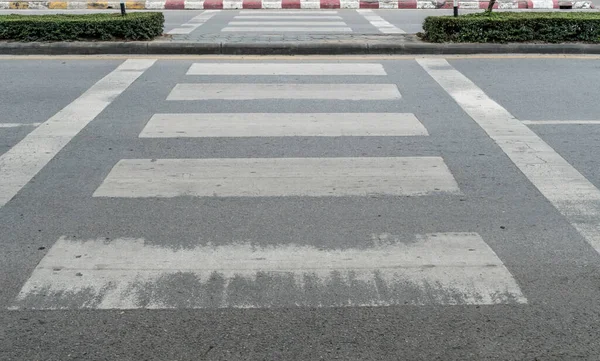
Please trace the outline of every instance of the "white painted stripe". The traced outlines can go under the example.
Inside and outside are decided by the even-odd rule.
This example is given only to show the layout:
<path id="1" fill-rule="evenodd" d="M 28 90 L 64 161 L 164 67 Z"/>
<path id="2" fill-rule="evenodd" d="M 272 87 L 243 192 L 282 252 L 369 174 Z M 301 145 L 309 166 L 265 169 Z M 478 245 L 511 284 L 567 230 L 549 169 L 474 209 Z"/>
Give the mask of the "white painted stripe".
<path id="1" fill-rule="evenodd" d="M 600 120 L 523 120 L 522 123 L 528 125 L 600 125 Z"/>
<path id="2" fill-rule="evenodd" d="M 189 20 L 187 23 L 183 24 L 179 27 L 172 29 L 167 33 L 173 35 L 178 34 L 188 34 L 195 30 L 215 15 L 217 14 L 218 10 L 207 10 Z"/>
<path id="3" fill-rule="evenodd" d="M 339 11 L 331 10 L 321 10 L 317 11 L 311 10 L 305 11 L 307 10 L 244 10 L 239 12 L 239 14 L 244 15 L 244 14 L 263 15 L 267 14 L 270 15 L 274 15 L 289 14 L 298 15 L 309 14 L 317 16 L 326 15 L 337 14 Z"/>
<path id="4" fill-rule="evenodd" d="M 531 182 L 537 188 L 598 252 L 600 252 L 600 190 L 597 188 L 529 128 L 488 96 L 470 80 L 452 67 L 444 58 L 423 58 L 416 61 L 429 73 L 482 128 L 498 145 Z"/>
<path id="5" fill-rule="evenodd" d="M 395 84 L 269 84 L 237 83 L 217 83 L 205 84 L 186 83 L 177 84 L 168 96 L 166 100 L 246 100 L 269 99 L 288 99 L 292 100 L 301 99 L 359 100 L 393 100 L 400 99 L 401 95 Z"/>
<path id="6" fill-rule="evenodd" d="M 263 26 L 261 27 L 226 27 L 221 30 L 223 32 L 314 32 L 345 33 L 352 32 L 352 28 L 334 27 L 291 27 L 293 26 L 285 27 L 269 27 Z"/>
<path id="7" fill-rule="evenodd" d="M 362 157 L 358 158 L 256 158 L 212 159 L 124 159 L 118 162 L 95 193 L 93 197 L 122 197 L 126 198 L 190 196 L 199 197 L 270 197 L 293 196 L 331 197 L 385 195 L 425 195 L 437 193 L 460 193 L 458 185 L 441 157 L 384 157 L 374 158 Z"/>
<path id="8" fill-rule="evenodd" d="M 271 19 L 276 20 L 304 20 L 317 19 L 321 20 L 325 19 L 334 20 L 342 20 L 342 17 L 338 16 L 319 16 L 301 15 L 295 16 L 291 15 L 287 16 L 259 16 L 261 15 L 253 16 L 247 16 L 235 16 L 236 21 L 237 20 L 258 19 L 267 20 Z"/>
<path id="9" fill-rule="evenodd" d="M 0 128 L 7 128 L 26 127 L 36 127 L 43 123 L 0 123 Z"/>
<path id="10" fill-rule="evenodd" d="M 380 32 L 388 34 L 396 33 L 398 34 L 405 33 L 405 31 L 397 27 L 386 21 L 372 11 L 367 9 L 360 9 L 356 11 L 365 17 L 373 26 L 377 28 Z"/>
<path id="11" fill-rule="evenodd" d="M 187 73 L 187 75 L 320 75 L 354 75 L 377 76 L 383 76 L 387 75 L 382 65 L 374 63 L 193 63 Z"/>
<path id="12" fill-rule="evenodd" d="M 225 9 L 242 9 L 243 7 L 243 1 L 241 0 L 223 0 L 222 5 L 224 10 Z"/>
<path id="13" fill-rule="evenodd" d="M 346 23 L 342 21 L 328 21 L 324 22 L 318 21 L 310 21 L 306 22 L 302 21 L 294 21 L 292 22 L 286 21 L 232 21 L 227 25 L 230 26 L 278 26 L 342 26 L 347 27 Z"/>
<path id="14" fill-rule="evenodd" d="M 60 238 L 37 266 L 10 308 L 15 309 L 122 309 L 229 308 L 388 306 L 395 305 L 482 305 L 528 303 L 515 280 L 491 248 L 475 233 L 434 233 L 403 240 L 386 234 L 374 235 L 366 248 L 324 249 L 308 245 L 282 244 L 264 246 L 246 243 L 188 248 L 170 248 L 149 244 L 142 239 L 91 240 L 83 241 Z"/>
<path id="15" fill-rule="evenodd" d="M 147 69 L 157 60 L 151 59 L 129 59 L 91 87 L 77 99 L 32 131 L 13 147 L 0 156 L 0 208 L 8 202 L 74 137 Z"/>
<path id="16" fill-rule="evenodd" d="M 272 137 L 295 136 L 428 136 L 427 130 L 412 113 L 208 113 L 206 114 L 157 114 L 152 117 L 140 134 L 140 138 L 218 137 Z"/>

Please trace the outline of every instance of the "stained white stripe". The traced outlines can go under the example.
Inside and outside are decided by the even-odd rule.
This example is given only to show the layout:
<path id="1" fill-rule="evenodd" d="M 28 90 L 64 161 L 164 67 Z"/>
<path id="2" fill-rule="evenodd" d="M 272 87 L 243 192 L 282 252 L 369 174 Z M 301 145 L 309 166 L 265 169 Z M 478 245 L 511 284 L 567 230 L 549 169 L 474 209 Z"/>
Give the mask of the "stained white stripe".
<path id="1" fill-rule="evenodd" d="M 523 120 L 522 123 L 528 125 L 600 125 L 600 120 Z"/>
<path id="2" fill-rule="evenodd" d="M 289 14 L 298 15 L 309 14 L 317 16 L 324 15 L 338 14 L 338 11 L 332 10 L 321 10 L 317 11 L 309 10 L 244 10 L 239 12 L 241 14 L 266 15 L 264 14 L 273 15 Z"/>
<path id="3" fill-rule="evenodd" d="M 383 76 L 387 74 L 381 64 L 367 63 L 193 63 L 187 73 L 187 75 L 352 75 Z"/>
<path id="4" fill-rule="evenodd" d="M 361 9 L 356 11 L 365 17 L 373 26 L 377 28 L 380 32 L 388 34 L 396 33 L 400 34 L 401 33 L 405 33 L 405 31 L 393 25 L 374 13 L 373 11 L 366 9 Z"/>
<path id="5" fill-rule="evenodd" d="M 51 118 L 32 131 L 13 147 L 0 156 L 0 208 L 8 202 L 66 145 L 90 122 L 146 70 L 156 61 L 151 59 L 131 59 L 126 61 L 90 88 L 77 99 L 68 105 Z"/>
<path id="6" fill-rule="evenodd" d="M 250 19 L 261 19 L 266 20 L 264 19 L 291 20 L 302 20 L 317 19 L 324 20 L 322 19 L 338 20 L 342 20 L 342 17 L 338 16 L 321 16 L 299 15 L 292 15 L 272 16 L 250 15 L 249 16 L 243 15 L 241 16 L 235 16 L 234 20 L 235 19 L 243 20 Z"/>
<path id="7" fill-rule="evenodd" d="M 270 27 L 262 26 L 260 27 L 226 27 L 221 30 L 223 32 L 320 32 L 339 33 L 343 33 L 352 32 L 352 28 L 342 27 L 315 27 L 311 26 L 307 27 L 295 27 L 291 26 L 285 27 Z"/>
<path id="8" fill-rule="evenodd" d="M 340 26 L 345 27 L 348 25 L 342 21 L 328 21 L 324 22 L 318 21 L 310 21 L 306 22 L 302 21 L 295 21 L 291 22 L 287 21 L 231 21 L 228 26 L 270 26 L 295 26 L 293 27 L 302 26 Z"/>
<path id="9" fill-rule="evenodd" d="M 377 235 L 363 248 L 325 249 L 308 245 L 282 244 L 264 246 L 246 243 L 173 249 L 150 244 L 141 239 L 91 240 L 83 241 L 60 238 L 38 265 L 18 295 L 11 309 L 110 309 L 229 308 L 381 306 L 442 304 L 451 305 L 527 303 L 526 299 L 515 280 L 491 248 L 475 233 L 435 233 L 408 239 L 400 239 L 387 234 Z"/>
<path id="10" fill-rule="evenodd" d="M 0 128 L 8 128 L 27 127 L 36 127 L 43 123 L 0 123 Z"/>
<path id="11" fill-rule="evenodd" d="M 95 193 L 93 197 L 122 197 L 126 198 L 191 196 L 198 197 L 259 197 L 304 196 L 325 197 L 388 195 L 424 195 L 438 193 L 460 193 L 457 183 L 442 159 L 438 157 L 386 157 L 374 158 L 362 157 L 358 158 L 244 158 L 222 159 L 124 159 L 118 162 Z"/>
<path id="12" fill-rule="evenodd" d="M 208 10 L 203 12 L 199 15 L 189 20 L 187 23 L 183 24 L 179 27 L 172 29 L 167 33 L 173 35 L 176 34 L 188 34 L 190 33 L 202 25 L 216 14 L 219 10 Z"/>
<path id="13" fill-rule="evenodd" d="M 402 98 L 395 84 L 257 84 L 235 83 L 185 84 L 177 84 L 168 96 L 166 100 L 245 100 L 268 99 L 319 99 L 342 100 L 393 100 Z"/>
<path id="14" fill-rule="evenodd" d="M 488 134 L 532 183 L 558 210 L 599 253 L 600 251 L 600 190 L 590 182 L 535 133 L 487 95 L 469 79 L 456 70 L 445 59 L 424 58 L 416 60 Z"/>
<path id="15" fill-rule="evenodd" d="M 271 137 L 294 136 L 424 136 L 428 135 L 427 131 L 414 115 L 409 113 L 208 113 L 206 114 L 157 114 L 153 116 L 140 134 L 142 138 L 216 137 Z"/>

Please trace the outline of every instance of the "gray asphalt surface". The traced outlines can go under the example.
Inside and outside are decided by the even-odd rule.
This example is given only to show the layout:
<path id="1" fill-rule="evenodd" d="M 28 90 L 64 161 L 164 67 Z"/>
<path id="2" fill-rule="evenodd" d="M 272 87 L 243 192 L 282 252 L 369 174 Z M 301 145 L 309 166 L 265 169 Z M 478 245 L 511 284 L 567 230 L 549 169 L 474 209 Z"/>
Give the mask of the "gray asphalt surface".
<path id="1" fill-rule="evenodd" d="M 371 58 L 356 60 L 340 57 L 314 59 L 291 57 L 269 62 L 371 62 L 383 64 L 387 77 L 342 76 L 185 76 L 192 63 L 237 61 L 260 62 L 265 60 L 222 58 L 160 59 L 72 140 L 20 193 L 0 210 L 0 360 L 458 360 L 595 360 L 600 353 L 600 339 L 597 330 L 600 319 L 600 256 L 526 178 L 491 139 L 413 59 Z M 384 232 L 405 237 L 434 232 L 478 232 L 506 266 L 527 298 L 528 304 L 444 305 L 333 308 L 303 307 L 249 309 L 101 310 L 52 310 L 8 309 L 38 263 L 59 238 L 90 239 L 144 238 L 148 244 L 175 249 L 186 249 L 203 244 L 224 245 L 246 239 L 259 246 L 293 243 L 325 249 L 368 246 L 372 234 Z M 202 198 L 185 197 L 158 199 L 95 198 L 91 196 L 118 161 L 126 158 L 383 157 L 442 156 L 463 194 L 414 197 L 348 197 Z M 600 108 L 597 100 L 600 60 L 568 58 L 455 58 L 448 61 L 520 120 L 597 120 Z M 430 137 L 297 137 L 140 139 L 138 135 L 154 113 L 301 112 L 413 112 L 430 133 Z M 0 123 L 44 122 L 123 62 L 113 58 L 26 60 L 0 59 L 0 104 L 4 104 Z M 393 101 L 343 101 L 337 100 L 165 101 L 175 84 L 186 82 L 217 83 L 391 83 L 397 85 L 403 98 Z M 600 125 L 538 125 L 531 128 L 594 184 L 600 188 Z M 12 148 L 34 128 L 0 128 L 0 155 Z M 185 289 L 185 282 L 176 280 L 163 286 L 168 291 Z"/>

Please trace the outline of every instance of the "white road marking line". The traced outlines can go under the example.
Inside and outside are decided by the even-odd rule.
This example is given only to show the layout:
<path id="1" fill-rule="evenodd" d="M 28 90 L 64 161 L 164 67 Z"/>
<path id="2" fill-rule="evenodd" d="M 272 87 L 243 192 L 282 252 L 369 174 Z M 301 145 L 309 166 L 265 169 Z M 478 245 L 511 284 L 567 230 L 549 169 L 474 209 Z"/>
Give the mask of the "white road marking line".
<path id="1" fill-rule="evenodd" d="M 302 136 L 427 136 L 427 130 L 412 113 L 208 113 L 206 114 L 154 114 L 140 134 L 140 138 L 171 138 L 194 137 L 269 137 Z"/>
<path id="2" fill-rule="evenodd" d="M 179 27 L 172 29 L 167 33 L 173 35 L 176 34 L 188 34 L 195 30 L 215 15 L 216 15 L 219 10 L 206 10 L 199 15 L 191 19 L 186 23 L 183 24 Z"/>
<path id="3" fill-rule="evenodd" d="M 561 120 L 563 121 L 557 120 L 523 120 L 522 123 L 528 125 L 600 125 L 600 120 Z"/>
<path id="4" fill-rule="evenodd" d="M 269 15 L 292 14 L 294 15 L 311 14 L 316 16 L 323 15 L 337 14 L 339 11 L 331 10 L 321 10 L 317 11 L 311 10 L 243 10 L 238 13 L 243 15 L 244 14 L 263 15 L 267 14 Z"/>
<path id="5" fill-rule="evenodd" d="M 600 253 L 600 190 L 596 187 L 535 133 L 487 95 L 469 79 L 451 66 L 444 58 L 420 58 L 418 62 L 454 99 L 464 110 L 498 145 L 531 182 L 579 232 L 596 251 Z"/>
<path id="6" fill-rule="evenodd" d="M 36 127 L 43 123 L 0 123 L 0 128 L 9 128 L 28 127 Z"/>
<path id="7" fill-rule="evenodd" d="M 270 99 L 288 99 L 292 100 L 307 99 L 353 100 L 394 100 L 402 98 L 396 84 L 265 84 L 243 83 L 216 83 L 206 84 L 184 83 L 177 84 L 168 96 L 167 100 L 245 100 Z"/>
<path id="8" fill-rule="evenodd" d="M 347 27 L 295 27 L 291 26 L 285 27 L 270 27 L 262 26 L 260 27 L 226 27 L 221 30 L 223 32 L 316 32 L 345 33 L 352 32 L 352 29 Z"/>
<path id="9" fill-rule="evenodd" d="M 156 197 L 165 198 L 182 196 L 205 197 L 279 197 L 290 196 L 335 197 L 384 195 L 401 196 L 417 196 L 441 193 L 461 194 L 457 183 L 441 157 L 359 157 L 355 158 L 251 158 L 197 159 L 122 159 L 114 167 L 93 195 L 95 197 L 116 197 L 131 198 Z"/>
<path id="10" fill-rule="evenodd" d="M 251 15 L 245 16 L 247 15 L 234 16 L 234 19 L 238 20 L 257 19 L 267 19 L 290 20 L 302 20 L 317 19 L 324 20 L 322 19 L 337 20 L 342 20 L 342 17 L 338 16 L 321 16 L 299 15 L 293 15 L 285 16 L 287 15 L 275 16 L 271 16 Z"/>
<path id="11" fill-rule="evenodd" d="M 0 208 L 7 203 L 66 145 L 86 126 L 117 97 L 124 91 L 156 61 L 155 59 L 129 59 L 95 84 L 79 97 L 41 125 L 33 130 L 18 143 L 4 154 L 0 155 Z"/>
<path id="12" fill-rule="evenodd" d="M 374 13 L 372 10 L 364 9 L 355 10 L 360 14 L 382 33 L 390 34 L 394 33 L 401 34 L 405 33 L 405 31 L 393 25 Z"/>
<path id="13" fill-rule="evenodd" d="M 286 21 L 232 21 L 227 25 L 232 27 L 241 26 L 291 26 L 295 27 L 302 26 L 316 26 L 314 27 L 323 26 L 336 26 L 347 27 L 346 23 L 342 21 L 292 21 L 294 22 Z"/>
<path id="14" fill-rule="evenodd" d="M 60 238 L 39 263 L 9 309 L 134 309 L 219 308 L 324 307 L 415 305 L 482 305 L 528 303 L 515 280 L 499 258 L 477 233 L 432 233 L 405 240 L 385 234 L 373 236 L 373 241 L 366 248 L 322 249 L 308 245 L 282 244 L 264 246 L 246 243 L 174 249 L 148 244 L 143 239 L 89 240 L 85 241 Z"/>
<path id="15" fill-rule="evenodd" d="M 387 75 L 382 65 L 373 63 L 296 63 L 193 63 L 187 73 L 187 75 L 324 75 L 357 75 L 380 76 Z"/>

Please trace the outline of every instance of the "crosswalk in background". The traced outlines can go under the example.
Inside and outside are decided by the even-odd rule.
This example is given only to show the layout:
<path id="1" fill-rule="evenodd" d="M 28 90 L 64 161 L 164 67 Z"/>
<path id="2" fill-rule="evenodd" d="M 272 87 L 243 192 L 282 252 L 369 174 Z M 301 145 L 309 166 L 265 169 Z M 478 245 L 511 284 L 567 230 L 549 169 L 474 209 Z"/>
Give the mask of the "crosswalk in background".
<path id="1" fill-rule="evenodd" d="M 276 307 L 348 307 L 414 305 L 455 305 L 523 303 L 527 301 L 515 279 L 480 234 L 460 229 L 441 229 L 436 233 L 418 234 L 405 238 L 376 233 L 365 246 L 338 248 L 310 246 L 288 242 L 267 246 L 244 242 L 216 245 L 204 244 L 189 248 L 175 248 L 150 244 L 135 236 L 111 240 L 60 238 L 38 264 L 12 304 L 11 309 L 259 308 Z M 120 159 L 92 195 L 96 198 L 112 199 L 157 198 L 175 200 L 179 197 L 210 198 L 307 197 L 432 197 L 438 194 L 459 197 L 462 190 L 441 156 L 345 157 L 250 157 L 244 158 L 202 158 Z M 174 85 L 165 102 L 200 102 L 210 100 L 265 100 L 387 102 L 402 102 L 402 95 L 396 84 L 386 81 L 387 73 L 383 65 L 375 63 L 194 63 L 187 72 L 188 81 Z M 418 140 L 429 136 L 428 130 L 413 113 L 367 112 L 313 113 L 308 105 L 305 112 L 225 113 L 155 113 L 138 136 L 143 139 L 290 137 L 411 137 Z M 335 82 L 291 82 L 201 83 L 202 76 L 225 77 L 231 75 L 274 77 L 335 77 Z M 366 81 L 344 83 L 347 77 Z"/>

